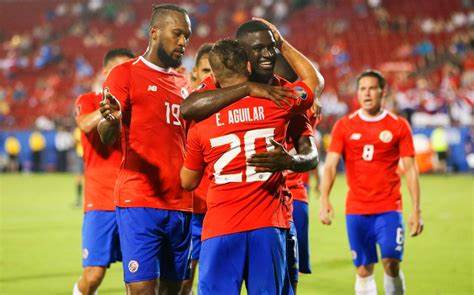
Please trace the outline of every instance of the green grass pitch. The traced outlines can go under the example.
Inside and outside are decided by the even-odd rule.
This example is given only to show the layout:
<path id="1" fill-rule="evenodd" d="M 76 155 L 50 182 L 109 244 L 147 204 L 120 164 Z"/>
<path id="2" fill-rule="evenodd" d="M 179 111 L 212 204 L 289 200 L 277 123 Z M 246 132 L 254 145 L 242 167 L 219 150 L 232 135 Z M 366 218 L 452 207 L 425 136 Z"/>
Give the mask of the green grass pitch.
<path id="1" fill-rule="evenodd" d="M 74 179 L 72 175 L 0 175 L 0 294 L 71 294 L 72 286 L 81 273 L 81 210 L 72 208 L 74 197 Z M 425 231 L 420 237 L 414 238 L 407 237 L 404 261 L 402 265 L 406 277 L 408 294 L 473 294 L 473 183 L 473 176 L 425 176 L 421 178 L 423 216 L 425 223 Z M 331 227 L 323 227 L 317 220 L 318 203 L 312 195 L 310 206 L 312 261 L 313 274 L 300 276 L 299 294 L 352 294 L 354 274 L 346 238 L 343 205 L 346 187 L 344 179 L 341 175 L 337 180 L 332 197 L 336 211 L 336 219 Z M 100 294 L 124 294 L 121 265 L 115 264 L 110 269 L 100 289 Z M 379 293 L 383 295 L 383 276 L 380 265 L 377 265 L 376 276 Z M 410 208 L 409 198 L 404 186 L 405 218 Z"/>

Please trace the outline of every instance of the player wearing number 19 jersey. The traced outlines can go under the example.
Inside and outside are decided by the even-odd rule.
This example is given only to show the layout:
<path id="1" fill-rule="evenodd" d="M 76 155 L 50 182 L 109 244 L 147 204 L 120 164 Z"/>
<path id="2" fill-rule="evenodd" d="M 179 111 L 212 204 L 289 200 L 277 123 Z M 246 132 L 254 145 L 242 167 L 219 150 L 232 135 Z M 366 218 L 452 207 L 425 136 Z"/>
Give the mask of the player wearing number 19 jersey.
<path id="1" fill-rule="evenodd" d="M 200 263 L 199 294 L 240 294 L 241 283 L 245 280 L 249 294 L 281 294 L 286 270 L 285 245 L 286 230 L 289 226 L 290 198 L 282 190 L 284 179 L 281 172 L 256 173 L 255 168 L 247 165 L 247 159 L 258 151 L 271 150 L 275 148 L 272 140 L 283 143 L 288 122 L 291 116 L 310 107 L 313 101 L 313 92 L 303 81 L 290 85 L 300 94 L 299 98 L 290 100 L 290 106 L 281 108 L 271 101 L 258 98 L 246 97 L 224 108 L 213 115 L 191 127 L 188 134 L 186 158 L 182 172 L 182 182 L 184 187 L 193 188 L 186 175 L 199 175 L 198 181 L 205 165 L 209 166 L 209 175 L 211 179 L 207 195 L 207 210 L 203 226 Z M 224 40 L 216 43 L 210 53 L 210 60 L 213 72 L 221 87 L 227 87 L 247 79 L 246 56 L 244 49 L 236 41 Z M 214 83 L 208 79 L 205 83 L 213 87 Z"/>
<path id="2" fill-rule="evenodd" d="M 373 274 L 374 264 L 378 261 L 376 245 L 380 247 L 385 273 L 384 285 L 386 294 L 404 294 L 405 289 L 403 274 L 399 270 L 404 248 L 404 227 L 401 214 L 402 204 L 400 189 L 400 178 L 396 171 L 401 158 L 406 170 L 407 183 L 413 203 L 413 212 L 409 222 L 412 236 L 419 234 L 422 230 L 420 211 L 418 177 L 414 161 L 414 150 L 411 130 L 406 120 L 387 111 L 382 108 L 382 100 L 384 93 L 385 79 L 378 71 L 369 70 L 361 74 L 358 79 L 358 98 L 361 108 L 357 111 L 341 119 L 335 124 L 323 175 L 320 218 L 324 224 L 331 224 L 332 207 L 329 201 L 329 193 L 335 178 L 336 167 L 340 157 L 344 159 L 349 189 L 346 202 L 346 219 L 349 242 L 357 272 L 355 288 L 356 294 L 376 294 L 377 291 Z"/>
<path id="3" fill-rule="evenodd" d="M 122 140 L 123 159 L 118 175 L 115 191 L 116 213 L 123 258 L 124 277 L 131 294 L 153 294 L 156 288 L 156 278 L 160 279 L 159 288 L 161 293 L 178 294 L 183 280 L 189 277 L 190 226 L 192 203 L 191 195 L 180 188 L 179 171 L 183 163 L 185 143 L 185 123 L 179 115 L 179 106 L 189 92 L 188 80 L 173 69 L 179 65 L 191 33 L 189 16 L 184 10 L 174 5 L 165 4 L 154 7 L 149 29 L 149 47 L 144 55 L 120 65 L 113 69 L 105 83 L 106 99 L 101 110 L 104 119 L 99 126 L 101 138 L 107 139 L 110 133 L 116 139 L 118 124 Z"/>

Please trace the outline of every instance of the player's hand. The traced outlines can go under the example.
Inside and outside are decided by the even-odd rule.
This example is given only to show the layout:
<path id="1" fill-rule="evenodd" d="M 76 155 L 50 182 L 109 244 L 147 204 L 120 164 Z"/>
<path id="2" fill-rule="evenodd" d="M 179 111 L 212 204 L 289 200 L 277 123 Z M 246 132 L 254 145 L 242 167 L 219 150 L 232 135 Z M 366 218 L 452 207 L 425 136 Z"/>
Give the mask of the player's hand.
<path id="1" fill-rule="evenodd" d="M 322 197 L 321 200 L 321 206 L 319 214 L 319 218 L 322 224 L 327 225 L 331 225 L 333 217 L 334 217 L 334 211 L 332 206 L 330 202 L 329 201 L 325 201 Z"/>
<path id="2" fill-rule="evenodd" d="M 422 233 L 424 226 L 421 216 L 421 213 L 418 211 L 414 212 L 413 212 L 409 219 L 409 222 L 408 222 L 410 230 L 410 236 L 414 237 L 419 235 Z"/>
<path id="3" fill-rule="evenodd" d="M 293 162 L 293 157 L 285 149 L 281 144 L 271 139 L 271 142 L 274 147 L 274 150 L 266 152 L 255 154 L 250 157 L 247 161 L 247 165 L 256 167 L 256 172 L 274 172 L 279 171 L 290 170 L 292 166 Z"/>
<path id="4" fill-rule="evenodd" d="M 100 107 L 99 109 L 102 116 L 104 118 L 109 121 L 116 121 L 121 119 L 121 115 L 120 106 L 118 101 L 110 92 L 108 88 L 104 88 L 102 93 L 103 97 L 103 98 L 100 103 Z"/>
<path id="5" fill-rule="evenodd" d="M 290 103 L 289 99 L 294 98 L 298 98 L 296 94 L 293 89 L 285 87 L 277 86 L 273 86 L 265 84 L 252 82 L 247 82 L 250 91 L 249 95 L 255 97 L 259 97 L 271 100 L 280 107 L 284 104 L 290 106 Z"/>
<path id="6" fill-rule="evenodd" d="M 280 48 L 283 41 L 283 39 L 279 30 L 276 28 L 277 27 L 268 21 L 262 18 L 254 17 L 252 17 L 252 20 L 260 21 L 269 27 L 273 34 L 278 48 Z"/>

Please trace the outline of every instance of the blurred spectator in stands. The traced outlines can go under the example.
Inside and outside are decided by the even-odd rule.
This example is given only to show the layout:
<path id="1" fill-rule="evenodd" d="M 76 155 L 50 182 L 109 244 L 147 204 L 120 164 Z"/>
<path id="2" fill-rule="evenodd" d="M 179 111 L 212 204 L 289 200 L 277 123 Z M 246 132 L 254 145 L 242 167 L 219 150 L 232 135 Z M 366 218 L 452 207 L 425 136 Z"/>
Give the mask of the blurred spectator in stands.
<path id="1" fill-rule="evenodd" d="M 338 96 L 334 88 L 330 87 L 328 87 L 323 93 L 321 97 L 321 103 L 324 107 L 322 108 L 322 112 L 324 117 L 328 116 L 332 116 L 341 117 L 347 113 L 348 112 L 348 108 L 347 104 L 339 100 Z"/>
<path id="2" fill-rule="evenodd" d="M 7 171 L 10 172 L 17 172 L 21 170 L 18 156 L 21 151 L 21 145 L 19 141 L 16 137 L 12 136 L 8 136 L 6 139 L 4 144 L 4 148 L 8 156 Z"/>
<path id="3" fill-rule="evenodd" d="M 54 140 L 56 152 L 56 171 L 60 172 L 64 172 L 68 171 L 68 157 L 69 151 L 71 151 L 74 146 L 74 139 L 72 134 L 66 130 L 66 128 L 60 123 L 57 128 Z"/>
<path id="4" fill-rule="evenodd" d="M 432 150 L 436 153 L 436 159 L 434 162 L 434 167 L 435 171 L 439 173 L 443 173 L 447 172 L 447 163 L 449 148 L 448 138 L 447 131 L 443 126 L 439 126 L 433 130 L 430 138 Z"/>
<path id="5" fill-rule="evenodd" d="M 94 72 L 92 67 L 88 61 L 81 55 L 75 59 L 76 80 L 77 78 L 79 79 L 92 76 Z"/>
<path id="6" fill-rule="evenodd" d="M 42 69 L 49 64 L 58 61 L 61 57 L 61 51 L 59 47 L 55 45 L 51 44 L 44 44 L 40 49 L 38 55 L 35 59 L 34 64 L 35 64 L 35 68 L 40 69 Z"/>
<path id="7" fill-rule="evenodd" d="M 43 169 L 42 165 L 42 161 L 43 151 L 45 150 L 46 146 L 46 140 L 42 133 L 37 130 L 33 132 L 32 132 L 29 138 L 29 143 L 31 154 L 31 160 L 32 164 L 31 169 L 34 172 L 41 172 Z"/>
<path id="8" fill-rule="evenodd" d="M 367 6 L 365 0 L 352 0 L 352 6 L 355 13 L 359 18 L 364 18 L 368 16 L 368 11 Z"/>
<path id="9" fill-rule="evenodd" d="M 25 98 L 27 93 L 26 89 L 24 85 L 20 80 L 19 82 L 15 84 L 15 87 L 13 91 L 13 98 L 15 101 L 19 101 L 24 99 Z"/>
<path id="10" fill-rule="evenodd" d="M 433 55 L 434 51 L 434 47 L 430 40 L 426 39 L 422 41 L 415 45 L 414 52 L 414 54 L 420 56 L 424 56 L 422 57 Z"/>

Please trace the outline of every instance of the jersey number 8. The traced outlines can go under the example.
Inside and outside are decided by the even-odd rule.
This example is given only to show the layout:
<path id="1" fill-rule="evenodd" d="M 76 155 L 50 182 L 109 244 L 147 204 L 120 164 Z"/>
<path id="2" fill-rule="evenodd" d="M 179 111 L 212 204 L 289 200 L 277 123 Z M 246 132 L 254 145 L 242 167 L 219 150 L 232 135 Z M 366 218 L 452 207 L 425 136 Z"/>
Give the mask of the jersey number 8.
<path id="1" fill-rule="evenodd" d="M 243 182 L 243 172 L 231 174 L 222 174 L 223 169 L 227 165 L 241 153 L 241 139 L 235 134 L 230 134 L 210 139 L 210 143 L 213 148 L 224 145 L 230 145 L 230 149 L 221 156 L 214 164 L 214 168 L 215 184 L 223 184 L 231 182 Z M 274 148 L 270 141 L 274 136 L 274 128 L 265 128 L 263 129 L 259 129 L 247 131 L 244 136 L 244 150 L 246 159 L 256 153 L 255 148 L 255 141 L 259 138 L 265 139 L 267 152 L 274 149 Z M 268 179 L 272 173 L 267 172 L 261 173 L 257 173 L 254 166 L 246 166 L 245 176 L 246 174 L 246 182 L 264 181 Z"/>
<path id="2" fill-rule="evenodd" d="M 362 159 L 366 161 L 372 161 L 374 153 L 374 145 L 372 145 L 366 144 L 368 145 L 364 145 L 363 148 Z"/>

